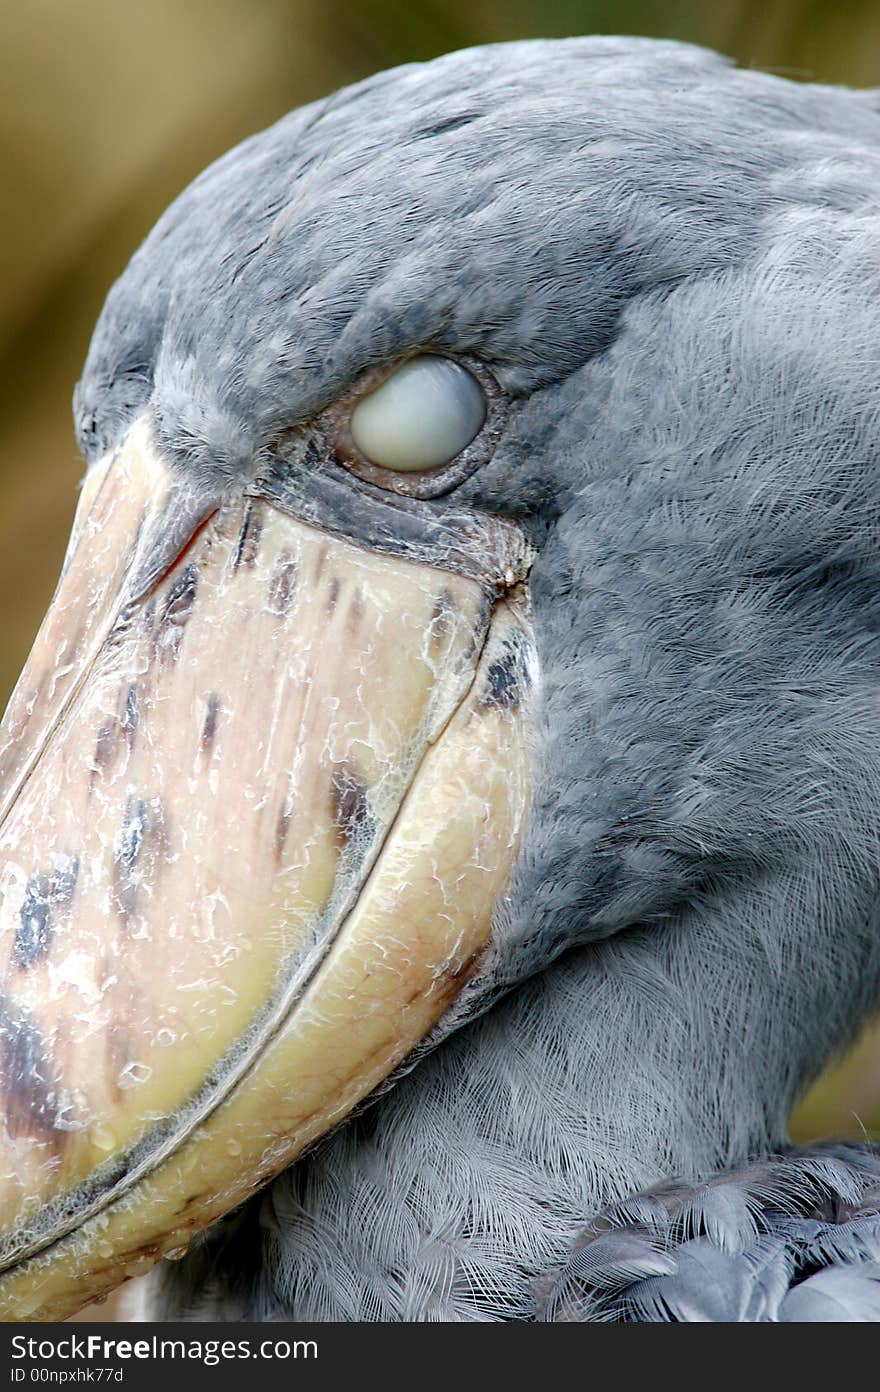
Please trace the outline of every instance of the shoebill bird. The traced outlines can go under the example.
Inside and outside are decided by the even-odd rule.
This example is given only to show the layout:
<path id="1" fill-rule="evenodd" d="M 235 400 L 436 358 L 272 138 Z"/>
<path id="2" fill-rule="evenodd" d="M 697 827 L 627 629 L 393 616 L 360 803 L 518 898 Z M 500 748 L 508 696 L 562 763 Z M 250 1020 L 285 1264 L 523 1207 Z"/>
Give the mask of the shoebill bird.
<path id="1" fill-rule="evenodd" d="M 291 115 L 213 165 L 172 205 L 108 296 L 76 395 L 75 418 L 88 469 L 62 580 L 4 721 L 2 753 L 2 1308 L 6 1318 L 55 1319 L 156 1263 L 145 1315 L 262 1319 L 867 1319 L 880 1317 L 880 1158 L 869 1145 L 790 1149 L 785 1122 L 796 1096 L 880 1004 L 880 116 L 873 96 L 740 71 L 704 50 L 654 41 L 580 39 L 484 47 L 378 76 Z"/>

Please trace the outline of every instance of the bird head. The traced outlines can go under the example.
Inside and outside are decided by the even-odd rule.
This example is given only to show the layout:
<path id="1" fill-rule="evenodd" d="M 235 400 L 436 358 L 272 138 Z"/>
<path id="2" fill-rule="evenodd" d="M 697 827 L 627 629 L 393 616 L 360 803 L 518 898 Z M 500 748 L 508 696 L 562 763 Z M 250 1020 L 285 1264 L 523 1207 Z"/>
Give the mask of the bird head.
<path id="1" fill-rule="evenodd" d="M 832 952 L 840 1008 L 813 1051 L 832 1048 L 878 992 L 868 907 L 875 884 L 877 589 L 876 199 L 877 117 L 849 95 L 736 71 L 716 56 L 675 44 L 574 39 L 479 49 L 382 75 L 291 115 L 214 164 L 171 206 L 108 296 L 75 398 L 76 426 L 88 469 L 59 588 L 5 717 L 0 748 L 0 916 L 4 944 L 0 1030 L 5 1129 L 0 1168 L 4 1309 L 19 1317 L 55 1318 L 147 1267 L 247 1197 L 426 1049 L 567 949 L 648 924 L 656 934 L 683 907 L 735 901 L 742 884 L 757 885 L 770 957 L 776 921 L 794 911 L 811 924 L 813 950 Z"/>

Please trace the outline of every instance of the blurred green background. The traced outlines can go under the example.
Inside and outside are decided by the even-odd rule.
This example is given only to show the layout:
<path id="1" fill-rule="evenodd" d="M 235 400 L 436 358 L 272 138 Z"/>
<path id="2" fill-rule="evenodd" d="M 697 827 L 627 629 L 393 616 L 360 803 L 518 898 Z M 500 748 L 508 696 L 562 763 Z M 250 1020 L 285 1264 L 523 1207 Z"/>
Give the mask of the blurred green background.
<path id="1" fill-rule="evenodd" d="M 411 0 L 407 3 L 334 0 L 0 0 L 0 156 L 4 194 L 0 234 L 0 595 L 0 705 L 11 688 L 54 587 L 73 510 L 80 467 L 71 427 L 69 400 L 106 290 L 167 203 L 212 158 L 291 108 L 378 69 L 469 45 L 507 38 L 592 33 L 632 33 L 684 39 L 717 48 L 745 64 L 800 78 L 880 87 L 880 3 L 876 0 L 618 0 Z M 795 1117 L 795 1132 L 803 1138 L 880 1128 L 880 1031 L 867 1035 L 851 1057 L 821 1080 Z"/>

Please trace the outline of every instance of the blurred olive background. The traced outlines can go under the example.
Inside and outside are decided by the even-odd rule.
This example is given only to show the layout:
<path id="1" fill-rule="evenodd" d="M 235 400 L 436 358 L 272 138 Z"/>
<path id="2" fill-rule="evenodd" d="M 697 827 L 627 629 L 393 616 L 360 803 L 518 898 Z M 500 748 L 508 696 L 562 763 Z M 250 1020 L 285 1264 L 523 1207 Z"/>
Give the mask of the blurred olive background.
<path id="1" fill-rule="evenodd" d="M 0 567 L 0 706 L 10 691 L 52 591 L 73 510 L 80 467 L 71 427 L 69 400 L 106 290 L 170 199 L 212 158 L 291 108 L 378 69 L 468 45 L 509 38 L 590 33 L 638 33 L 693 41 L 717 48 L 742 63 L 793 77 L 880 87 L 880 3 L 872 0 L 619 0 L 377 0 L 0 0 L 0 160 L 3 194 L 0 227 Z M 794 1120 L 802 1138 L 880 1128 L 880 1038 L 868 1034 L 853 1055 L 819 1082 Z"/>

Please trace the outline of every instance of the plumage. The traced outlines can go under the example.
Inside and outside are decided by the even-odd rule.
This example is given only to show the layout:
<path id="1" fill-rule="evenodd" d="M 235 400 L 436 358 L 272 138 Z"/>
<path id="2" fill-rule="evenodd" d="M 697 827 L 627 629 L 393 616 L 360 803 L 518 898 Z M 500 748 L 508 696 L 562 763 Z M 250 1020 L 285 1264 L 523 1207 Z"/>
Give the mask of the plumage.
<path id="1" fill-rule="evenodd" d="M 602 1211 L 547 1286 L 538 1310 L 541 1318 L 569 1320 L 793 1322 L 878 1319 L 880 1268 L 876 1259 L 880 1238 L 880 1155 L 874 1146 L 826 1146 L 811 1153 L 794 1151 L 713 1177 L 697 1188 L 670 1184 Z"/>
<path id="2" fill-rule="evenodd" d="M 503 403 L 484 459 L 445 496 L 414 506 L 327 475 L 324 503 L 301 515 L 370 548 L 450 566 L 472 517 L 514 518 L 536 553 L 527 585 L 537 645 L 534 800 L 520 854 L 480 967 L 421 1046 L 359 1112 L 153 1278 L 148 1310 L 157 1317 L 419 1320 L 880 1318 L 877 1151 L 867 1147 L 788 1152 L 785 1121 L 798 1094 L 880 1005 L 877 789 L 880 785 L 880 393 L 880 119 L 872 96 L 743 71 L 688 45 L 620 39 L 578 39 L 484 47 L 378 76 L 290 116 L 212 166 L 167 212 L 109 296 L 76 397 L 77 430 L 89 460 L 113 450 L 140 411 L 148 410 L 160 449 L 197 491 L 240 483 L 303 507 L 322 441 L 322 414 L 367 373 L 417 352 L 445 353 L 490 374 Z"/>

